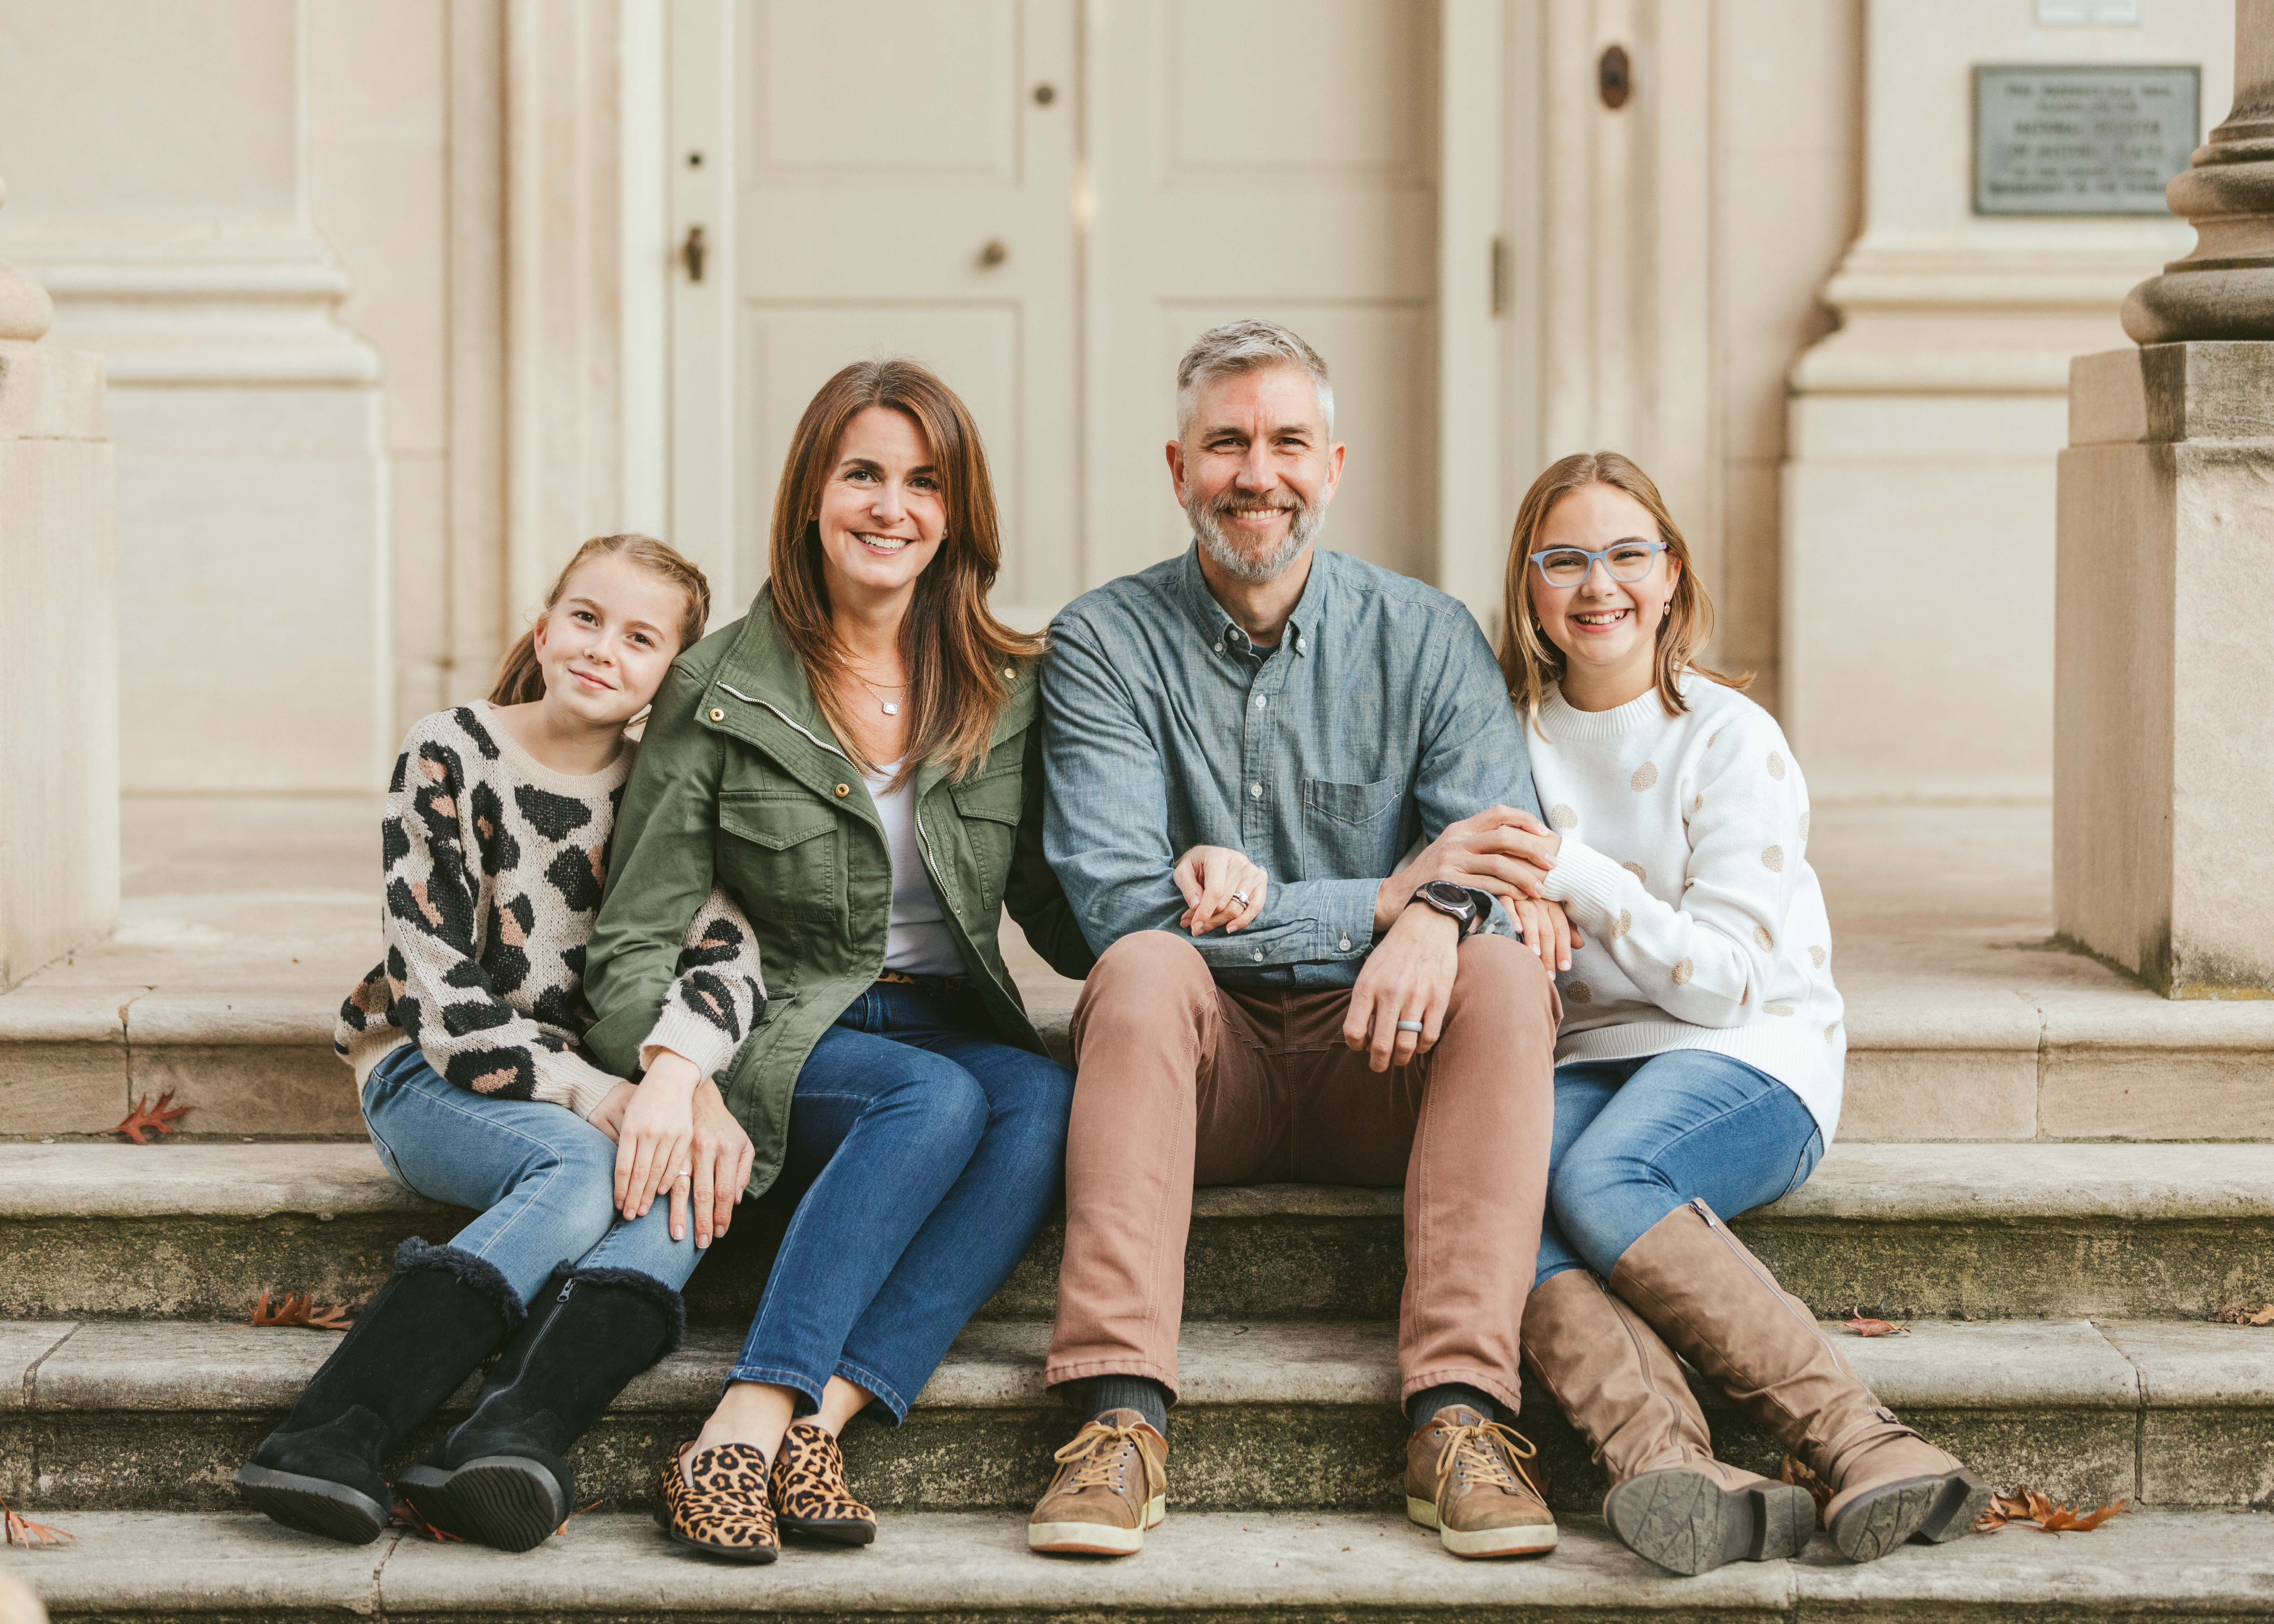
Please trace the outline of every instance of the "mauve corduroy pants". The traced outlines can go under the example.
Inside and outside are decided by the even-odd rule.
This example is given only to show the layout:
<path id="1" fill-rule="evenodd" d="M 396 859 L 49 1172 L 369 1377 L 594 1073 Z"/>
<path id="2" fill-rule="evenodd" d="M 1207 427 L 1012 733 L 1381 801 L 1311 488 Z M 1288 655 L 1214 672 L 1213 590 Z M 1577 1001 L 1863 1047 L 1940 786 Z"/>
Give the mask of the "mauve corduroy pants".
<path id="1" fill-rule="evenodd" d="M 1220 989 L 1189 942 L 1167 931 L 1141 931 L 1116 942 L 1090 973 L 1072 1021 L 1077 1074 L 1066 1158 L 1066 1237 L 1046 1380 L 1054 1385 L 1108 1374 L 1144 1375 L 1178 1390 L 1177 1353 L 1193 1188 L 1298 1181 L 1360 1186 L 1404 1185 L 1404 1279 L 1399 1342 L 1401 1398 L 1443 1383 L 1468 1384 L 1516 1413 L 1522 1308 L 1531 1288 L 1543 1212 L 1553 1114 L 1553 1054 L 1560 1006 L 1552 980 L 1526 945 L 1490 935 L 1465 941 L 1439 1043 L 1411 1065 L 1376 1074 L 1340 1037 L 1350 993 Z"/>

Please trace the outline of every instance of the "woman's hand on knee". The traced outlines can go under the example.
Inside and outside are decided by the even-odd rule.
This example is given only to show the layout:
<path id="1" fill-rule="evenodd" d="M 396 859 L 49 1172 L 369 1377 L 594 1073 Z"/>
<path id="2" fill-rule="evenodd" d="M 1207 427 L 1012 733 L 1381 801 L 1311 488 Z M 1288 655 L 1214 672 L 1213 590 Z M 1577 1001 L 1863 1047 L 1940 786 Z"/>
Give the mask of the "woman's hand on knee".
<path id="1" fill-rule="evenodd" d="M 746 1188 L 756 1151 L 747 1132 L 726 1106 L 720 1091 L 713 1079 L 704 1079 L 697 1088 L 693 1101 L 693 1116 L 691 1212 L 697 1248 L 706 1248 L 713 1237 L 727 1232 L 732 1212 Z M 674 1235 L 679 1235 L 679 1212 L 674 1208 Z"/>
<path id="2" fill-rule="evenodd" d="M 644 1216 L 654 1198 L 688 1163 L 693 1132 L 692 1095 L 702 1077 L 693 1063 L 668 1050 L 659 1050 L 626 1109 L 618 1135 L 614 1196 L 615 1206 L 628 1220 Z"/>
<path id="3" fill-rule="evenodd" d="M 1195 936 L 1222 927 L 1232 934 L 1259 915 L 1269 894 L 1269 876 L 1261 868 L 1238 850 L 1213 846 L 1195 846 L 1178 859 L 1171 876 L 1187 906 L 1178 924 Z"/>

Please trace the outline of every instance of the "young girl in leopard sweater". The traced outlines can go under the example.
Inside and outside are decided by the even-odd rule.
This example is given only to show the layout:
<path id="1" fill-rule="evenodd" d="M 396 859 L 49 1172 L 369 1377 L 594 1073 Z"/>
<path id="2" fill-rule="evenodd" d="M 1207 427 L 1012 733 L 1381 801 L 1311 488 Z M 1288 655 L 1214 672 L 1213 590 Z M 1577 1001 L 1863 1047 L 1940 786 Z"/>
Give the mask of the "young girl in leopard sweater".
<path id="1" fill-rule="evenodd" d="M 342 1004 L 335 1047 L 354 1069 L 373 1144 L 392 1177 L 418 1195 L 481 1213 L 445 1246 L 405 1241 L 389 1280 L 235 1481 L 255 1506 L 284 1524 L 360 1544 L 377 1538 L 391 1515 L 385 1460 L 484 1358 L 503 1348 L 469 1416 L 395 1485 L 436 1527 L 508 1550 L 529 1549 L 561 1524 L 575 1500 L 564 1455 L 623 1385 L 675 1346 L 684 1327 L 679 1290 L 713 1234 L 724 1231 L 749 1172 L 752 1146 L 710 1081 L 738 1049 L 766 1003 L 751 931 L 732 903 L 715 893 L 691 922 L 635 1087 L 585 1057 L 583 968 L 634 746 L 624 730 L 648 705 L 676 654 L 701 637 L 710 596 L 702 573 L 659 540 L 623 534 L 587 541 L 556 580 L 541 620 L 505 659 L 488 701 L 429 716 L 410 730 L 393 772 L 383 823 L 385 958 Z"/>
<path id="2" fill-rule="evenodd" d="M 1548 827 L 1519 813 L 1547 867 L 1539 887 L 1585 938 L 1563 972 L 1548 1210 L 1523 1330 L 1524 1354 L 1611 1476 L 1606 1523 L 1630 1548 L 1678 1573 L 1798 1553 L 1818 1521 L 1808 1492 L 1719 1462 L 1676 1350 L 1833 1488 L 1825 1525 L 1843 1555 L 1869 1561 L 1913 1537 L 1938 1542 L 1967 1533 L 1989 1499 L 1987 1485 L 1882 1407 L 1798 1303 L 1729 1231 L 1723 1219 L 1781 1197 L 1810 1177 L 1838 1124 L 1846 1041 L 1823 894 L 1806 858 L 1811 812 L 1802 773 L 1775 720 L 1733 682 L 1691 662 L 1710 633 L 1711 608 L 1681 535 L 1651 479 L 1626 457 L 1605 452 L 1563 458 L 1540 476 L 1521 505 L 1507 575 L 1502 665 L 1526 727 L 1532 769 Z"/>

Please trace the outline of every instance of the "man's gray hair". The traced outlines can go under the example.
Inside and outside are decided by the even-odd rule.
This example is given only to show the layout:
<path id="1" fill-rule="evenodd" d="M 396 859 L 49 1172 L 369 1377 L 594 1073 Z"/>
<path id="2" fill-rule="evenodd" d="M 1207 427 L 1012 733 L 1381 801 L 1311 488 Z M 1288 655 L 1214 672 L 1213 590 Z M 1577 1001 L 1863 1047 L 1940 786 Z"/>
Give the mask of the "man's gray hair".
<path id="1" fill-rule="evenodd" d="M 1312 381 L 1327 434 L 1331 438 L 1334 415 L 1333 394 L 1326 363 L 1305 340 L 1286 327 L 1257 318 L 1219 325 L 1201 334 L 1180 360 L 1177 373 L 1178 425 L 1180 440 L 1189 432 L 1199 395 L 1204 386 L 1217 380 L 1273 366 L 1291 366 L 1303 371 Z"/>

